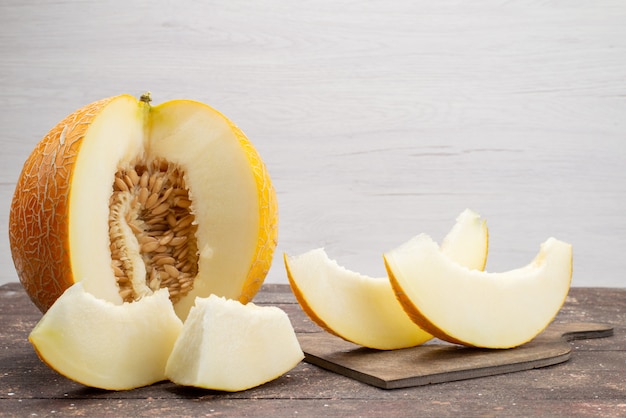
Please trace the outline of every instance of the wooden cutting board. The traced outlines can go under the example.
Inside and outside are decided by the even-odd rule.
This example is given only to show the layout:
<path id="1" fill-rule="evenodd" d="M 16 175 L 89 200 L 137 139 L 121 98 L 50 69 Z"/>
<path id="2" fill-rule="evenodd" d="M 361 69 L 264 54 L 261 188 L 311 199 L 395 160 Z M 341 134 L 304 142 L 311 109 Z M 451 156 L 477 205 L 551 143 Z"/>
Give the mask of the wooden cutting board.
<path id="1" fill-rule="evenodd" d="M 307 362 L 371 385 L 386 389 L 393 389 L 475 378 L 548 366 L 567 361 L 571 354 L 571 346 L 568 341 L 578 339 L 601 338 L 613 335 L 613 328 L 607 325 L 591 323 L 553 323 L 542 333 L 530 342 L 519 347 L 502 350 L 473 348 L 456 345 L 437 340 L 412 348 L 386 351 L 368 349 L 351 343 L 325 332 L 297 335 Z"/>

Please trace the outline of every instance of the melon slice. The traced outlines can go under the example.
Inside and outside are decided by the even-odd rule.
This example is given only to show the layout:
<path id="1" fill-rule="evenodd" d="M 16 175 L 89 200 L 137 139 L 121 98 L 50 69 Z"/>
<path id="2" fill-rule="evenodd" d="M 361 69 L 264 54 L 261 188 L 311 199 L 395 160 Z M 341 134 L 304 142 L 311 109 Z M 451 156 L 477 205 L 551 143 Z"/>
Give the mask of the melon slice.
<path id="1" fill-rule="evenodd" d="M 284 260 L 290 284 L 295 295 L 302 308 L 313 321 L 327 331 L 346 340 L 365 347 L 383 350 L 404 348 L 418 345 L 432 338 L 432 335 L 418 327 L 407 315 L 398 301 L 387 277 L 375 278 L 363 275 L 340 266 L 336 261 L 330 259 L 323 249 L 316 249 L 297 256 L 284 255 Z M 444 239 L 442 245 L 443 251 L 451 258 L 472 269 L 483 269 L 486 263 L 488 248 L 488 233 L 486 222 L 476 213 L 467 208 L 457 219 L 456 223 Z"/>
<path id="2" fill-rule="evenodd" d="M 165 379 L 165 367 L 169 356 L 183 325 L 174 311 L 166 289 L 159 290 L 137 302 L 118 305 L 97 298 L 84 290 L 82 282 L 78 282 L 66 290 L 41 319 L 29 335 L 29 340 L 42 360 L 59 373 L 73 380 L 88 386 L 111 390 L 125 390 L 151 384 Z"/>
<path id="3" fill-rule="evenodd" d="M 296 366 L 304 357 L 288 316 L 280 308 L 271 306 L 259 306 L 252 303 L 244 305 L 239 302 L 211 295 L 207 298 L 197 298 L 195 305 L 191 310 L 167 363 L 166 374 L 169 379 L 177 384 L 224 391 L 242 391 L 276 379 Z"/>
<path id="4" fill-rule="evenodd" d="M 13 258 L 18 275 L 31 299 L 44 313 L 71 284 L 84 279 L 84 289 L 115 304 L 139 300 L 166 286 L 178 315 L 185 318 L 196 297 L 216 294 L 247 303 L 259 289 L 270 267 L 277 236 L 277 204 L 274 190 L 266 169 L 257 152 L 238 127 L 217 111 L 204 104 L 188 100 L 175 100 L 151 107 L 148 95 L 138 99 L 126 94 L 95 102 L 75 112 L 59 123 L 36 147 L 26 162 L 17 183 L 11 207 L 9 233 Z"/>
<path id="5" fill-rule="evenodd" d="M 572 245 L 552 238 L 544 242 L 534 260 L 524 267 L 500 273 L 492 273 L 468 269 L 449 258 L 429 236 L 422 234 L 385 254 L 384 258 L 390 281 L 403 307 L 415 323 L 435 336 L 453 343 L 486 348 L 506 348 L 515 347 L 531 340 L 546 328 L 561 308 L 569 291 L 572 273 Z"/>

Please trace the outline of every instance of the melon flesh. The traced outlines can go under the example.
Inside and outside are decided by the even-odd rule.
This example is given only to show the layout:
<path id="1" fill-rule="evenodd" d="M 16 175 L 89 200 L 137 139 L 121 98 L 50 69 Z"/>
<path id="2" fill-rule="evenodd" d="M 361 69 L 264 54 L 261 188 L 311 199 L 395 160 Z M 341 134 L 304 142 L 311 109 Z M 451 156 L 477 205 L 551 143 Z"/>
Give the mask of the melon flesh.
<path id="1" fill-rule="evenodd" d="M 441 242 L 441 250 L 447 257 L 459 264 L 471 270 L 476 270 L 483 271 L 486 265 L 488 256 L 489 236 L 486 220 L 477 213 L 470 209 L 466 209 L 457 217 L 454 225 Z"/>
<path id="2" fill-rule="evenodd" d="M 390 281 L 404 308 L 416 324 L 441 339 L 465 345 L 488 348 L 508 348 L 518 346 L 529 341 L 545 329 L 554 318 L 564 303 L 570 287 L 572 272 L 572 248 L 570 244 L 551 238 L 544 242 L 534 260 L 524 267 L 500 273 L 471 270 L 451 260 L 428 235 L 422 234 L 385 254 L 384 258 Z"/>
<path id="3" fill-rule="evenodd" d="M 85 142 L 77 161 L 70 203 L 71 220 L 70 225 L 71 261 L 76 276 L 85 277 L 85 289 L 108 300 L 120 303 L 119 291 L 114 280 L 105 280 L 93 272 L 110 270 L 109 236 L 106 222 L 109 212 L 108 200 L 110 195 L 111 179 L 121 161 L 131 161 L 137 157 L 152 159 L 162 157 L 184 168 L 189 193 L 193 200 L 193 211 L 199 227 L 196 234 L 199 255 L 197 276 L 192 290 L 176 304 L 176 309 L 184 319 L 196 296 L 213 293 L 239 299 L 250 265 L 239 260 L 253 260 L 259 233 L 259 209 L 257 205 L 257 187 L 246 156 L 237 141 L 223 140 L 233 136 L 228 122 L 218 113 L 190 101 L 169 102 L 154 108 L 144 115 L 139 111 L 135 100 L 118 100 L 105 109 L 92 126 L 90 132 L 95 140 Z M 97 154 L 102 164 L 93 164 Z"/>
<path id="4" fill-rule="evenodd" d="M 296 366 L 304 357 L 288 316 L 280 308 L 271 306 L 259 306 L 252 303 L 244 305 L 236 301 L 212 295 L 207 298 L 197 298 L 191 310 L 167 363 L 166 376 L 176 384 L 226 391 L 242 391 L 276 379 Z"/>
<path id="5" fill-rule="evenodd" d="M 323 249 L 316 249 L 297 256 L 284 255 L 284 260 L 291 287 L 303 309 L 313 321 L 327 331 L 348 341 L 365 347 L 383 350 L 397 349 L 411 347 L 421 344 L 431 339 L 432 335 L 422 329 L 411 320 L 398 301 L 387 277 L 371 277 L 346 269 L 330 258 Z M 459 215 L 455 224 L 443 240 L 442 249 L 449 257 L 472 269 L 484 269 L 488 250 L 488 233 L 486 222 L 475 212 L 468 209 Z"/>
<path id="6" fill-rule="evenodd" d="M 116 305 L 95 297 L 84 290 L 82 282 L 78 282 L 66 290 L 41 319 L 29 335 L 29 340 L 42 360 L 62 375 L 87 386 L 112 390 L 124 390 L 152 384 L 165 379 L 165 365 L 183 324 L 174 311 L 165 288 L 136 302 Z"/>

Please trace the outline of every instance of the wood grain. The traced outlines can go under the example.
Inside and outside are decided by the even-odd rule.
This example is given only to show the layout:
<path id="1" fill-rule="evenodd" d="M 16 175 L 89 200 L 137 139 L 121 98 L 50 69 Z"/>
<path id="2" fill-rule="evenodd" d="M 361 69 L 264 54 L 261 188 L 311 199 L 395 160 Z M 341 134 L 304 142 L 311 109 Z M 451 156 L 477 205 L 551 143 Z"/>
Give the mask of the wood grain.
<path id="1" fill-rule="evenodd" d="M 0 170 L 0 283 L 15 280 L 6 230 L 9 202 L 22 164 L 38 140 L 63 117 L 91 101 L 125 92 L 138 95 L 150 89 L 156 103 L 179 97 L 203 100 L 225 113 L 247 133 L 266 162 L 277 190 L 281 217 L 278 251 L 295 254 L 322 246 L 343 265 L 366 274 L 384 275 L 381 253 L 424 231 L 441 240 L 460 212 L 468 206 L 487 218 L 491 232 L 489 271 L 516 268 L 531 261 L 541 242 L 551 235 L 574 244 L 574 286 L 625 286 L 626 213 L 626 8 L 621 0 L 508 2 L 496 0 L 427 2 L 402 0 L 292 2 L 288 0 L 207 2 L 134 1 L 105 0 L 100 2 L 7 0 L 0 2 L 0 116 L 2 152 Z M 287 283 L 284 268 L 278 261 L 269 273 L 268 282 Z"/>
<path id="2" fill-rule="evenodd" d="M 516 416 L 623 417 L 626 413 L 625 395 L 626 391 L 624 355 L 626 348 L 626 289 L 573 288 L 554 323 L 590 322 L 605 323 L 615 328 L 611 337 L 570 342 L 572 354 L 568 361 L 554 366 L 475 379 L 391 390 L 384 390 L 303 362 L 291 371 L 278 379 L 248 391 L 231 393 L 182 387 L 166 382 L 130 391 L 112 392 L 88 388 L 60 376 L 40 361 L 27 340 L 27 335 L 41 316 L 17 282 L 0 286 L 0 342 L 0 416 L 76 416 L 95 415 L 105 417 L 134 416 L 196 416 L 209 415 L 274 417 L 281 416 L 384 416 L 395 417 L 418 416 Z M 278 306 L 286 311 L 298 335 L 311 335 L 322 332 L 301 310 L 287 285 L 272 284 L 263 286 L 254 303 Z"/>

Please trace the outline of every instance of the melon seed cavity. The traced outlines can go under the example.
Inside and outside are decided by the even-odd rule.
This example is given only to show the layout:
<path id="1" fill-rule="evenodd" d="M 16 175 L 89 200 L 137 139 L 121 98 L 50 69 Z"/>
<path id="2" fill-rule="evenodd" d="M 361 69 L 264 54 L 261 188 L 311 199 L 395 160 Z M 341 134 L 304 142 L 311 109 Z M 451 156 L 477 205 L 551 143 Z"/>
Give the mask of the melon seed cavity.
<path id="1" fill-rule="evenodd" d="M 192 209 L 192 204 L 181 167 L 162 159 L 157 159 L 147 163 L 137 162 L 126 167 L 118 167 L 113 184 L 113 192 L 110 199 L 109 233 L 112 267 L 122 299 L 126 302 L 134 301 L 145 295 L 164 287 L 169 289 L 171 302 L 175 303 L 192 289 L 194 280 L 198 271 L 198 247 L 196 237 L 197 227 Z"/>

